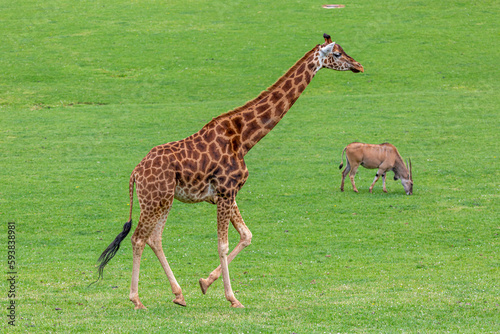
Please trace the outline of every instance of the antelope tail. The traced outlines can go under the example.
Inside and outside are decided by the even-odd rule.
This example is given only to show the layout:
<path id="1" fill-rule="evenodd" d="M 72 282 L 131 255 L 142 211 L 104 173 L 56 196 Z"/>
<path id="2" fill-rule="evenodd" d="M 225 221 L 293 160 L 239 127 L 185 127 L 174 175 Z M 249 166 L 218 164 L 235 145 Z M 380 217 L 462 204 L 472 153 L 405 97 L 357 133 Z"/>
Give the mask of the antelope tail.
<path id="1" fill-rule="evenodd" d="M 341 161 L 339 167 L 339 169 L 342 169 L 343 165 L 343 160 L 344 152 L 346 151 L 347 145 L 343 150 L 341 156 Z"/>

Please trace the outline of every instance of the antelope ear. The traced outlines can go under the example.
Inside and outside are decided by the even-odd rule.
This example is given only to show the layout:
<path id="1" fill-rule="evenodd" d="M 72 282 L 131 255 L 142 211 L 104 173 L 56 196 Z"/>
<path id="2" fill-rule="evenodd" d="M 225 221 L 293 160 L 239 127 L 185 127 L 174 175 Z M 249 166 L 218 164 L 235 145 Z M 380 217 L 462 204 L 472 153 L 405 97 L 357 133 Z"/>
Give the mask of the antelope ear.
<path id="1" fill-rule="evenodd" d="M 322 48 L 320 48 L 320 52 L 321 52 L 323 56 L 327 56 L 328 55 L 333 51 L 333 47 L 335 46 L 335 42 L 333 42 Z"/>

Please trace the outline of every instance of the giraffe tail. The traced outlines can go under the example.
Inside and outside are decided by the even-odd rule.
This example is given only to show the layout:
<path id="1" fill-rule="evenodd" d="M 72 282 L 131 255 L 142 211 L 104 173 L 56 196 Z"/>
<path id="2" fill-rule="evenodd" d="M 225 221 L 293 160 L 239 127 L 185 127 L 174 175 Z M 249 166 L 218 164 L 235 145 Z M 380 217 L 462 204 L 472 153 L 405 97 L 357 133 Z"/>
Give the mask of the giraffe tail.
<path id="1" fill-rule="evenodd" d="M 343 161 L 344 153 L 345 152 L 347 147 L 345 147 L 342 152 L 340 166 L 339 164 L 339 169 L 342 169 L 343 165 Z"/>
<path id="2" fill-rule="evenodd" d="M 124 224 L 123 229 L 113 241 L 103 252 L 98 259 L 99 264 L 98 271 L 99 275 L 97 280 L 89 285 L 89 286 L 99 281 L 103 276 L 103 272 L 104 268 L 107 264 L 116 254 L 120 247 L 121 242 L 126 238 L 130 231 L 132 226 L 132 214 L 133 196 L 133 192 L 135 181 L 134 173 L 132 173 L 129 184 L 130 204 L 130 212 L 129 221 Z"/>

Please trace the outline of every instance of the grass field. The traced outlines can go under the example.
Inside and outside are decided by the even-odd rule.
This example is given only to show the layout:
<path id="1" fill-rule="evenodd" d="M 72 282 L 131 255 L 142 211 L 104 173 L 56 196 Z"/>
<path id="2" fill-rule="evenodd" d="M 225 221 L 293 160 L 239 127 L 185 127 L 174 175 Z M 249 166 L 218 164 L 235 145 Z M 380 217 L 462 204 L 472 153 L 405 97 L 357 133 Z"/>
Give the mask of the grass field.
<path id="1" fill-rule="evenodd" d="M 247 1 L 35 1 L 0 1 L 2 41 L 0 45 L 0 223 L 0 245 L 4 279 L 0 280 L 1 332 L 56 333 L 325 333 L 421 332 L 500 333 L 499 112 L 499 4 L 494 1 L 348 1 L 342 9 L 326 10 L 316 1 L 261 2 Z M 325 31 L 365 68 L 365 73 L 320 71 L 286 117 L 245 158 L 251 175 L 236 200 L 253 236 L 252 244 L 229 265 L 234 291 L 246 309 L 232 309 L 225 298 L 221 279 L 203 296 L 197 283 L 218 265 L 215 206 L 206 203 L 191 205 L 175 202 L 163 235 L 164 250 L 186 298 L 186 309 L 173 304 L 170 286 L 154 253 L 147 247 L 142 259 L 139 292 L 148 311 L 135 311 L 128 298 L 133 254 L 128 237 L 106 269 L 102 283 L 88 287 L 97 277 L 95 263 L 100 254 L 118 233 L 128 217 L 128 183 L 130 172 L 153 146 L 183 138 L 197 131 L 213 117 L 243 104 L 275 81 L 306 52 L 323 41 Z M 380 180 L 371 195 L 368 190 L 376 171 L 360 169 L 356 178 L 359 194 L 354 193 L 348 181 L 345 193 L 340 192 L 340 153 L 352 141 L 395 144 L 404 158 L 411 157 L 414 171 L 414 196 L 405 196 L 402 185 L 388 177 L 388 194 L 383 193 Z M 16 298 L 8 298 L 8 222 L 16 222 Z M 16 302 L 16 327 L 9 325 L 7 306 Z M 231 229 L 230 245 L 234 246 L 240 237 Z M 134 228 L 139 215 L 137 202 L 134 208 Z"/>

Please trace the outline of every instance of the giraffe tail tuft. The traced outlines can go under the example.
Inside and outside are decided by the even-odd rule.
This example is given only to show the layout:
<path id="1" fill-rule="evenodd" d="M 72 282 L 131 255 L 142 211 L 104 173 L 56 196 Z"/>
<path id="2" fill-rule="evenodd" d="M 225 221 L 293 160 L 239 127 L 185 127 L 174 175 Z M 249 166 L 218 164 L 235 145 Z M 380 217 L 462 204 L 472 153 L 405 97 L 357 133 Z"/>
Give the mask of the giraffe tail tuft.
<path id="1" fill-rule="evenodd" d="M 115 239 L 104 251 L 99 257 L 97 262 L 100 262 L 98 270 L 99 275 L 97 280 L 89 285 L 89 287 L 93 284 L 99 281 L 103 276 L 103 272 L 104 268 L 107 264 L 116 254 L 120 247 L 121 242 L 126 238 L 130 231 L 132 226 L 132 215 L 133 197 L 133 193 L 135 181 L 135 169 L 131 175 L 129 183 L 130 209 L 130 214 L 129 221 L 124 224 L 122 232 L 118 235 Z"/>
<path id="2" fill-rule="evenodd" d="M 116 254 L 120 247 L 121 242 L 126 238 L 130 231 L 132 226 L 132 220 L 130 220 L 124 224 L 122 232 L 117 236 L 114 240 L 104 251 L 99 257 L 98 262 L 100 262 L 98 270 L 99 276 L 97 280 L 89 285 L 89 286 L 99 281 L 103 276 L 103 272 L 104 268 L 107 264 Z"/>

